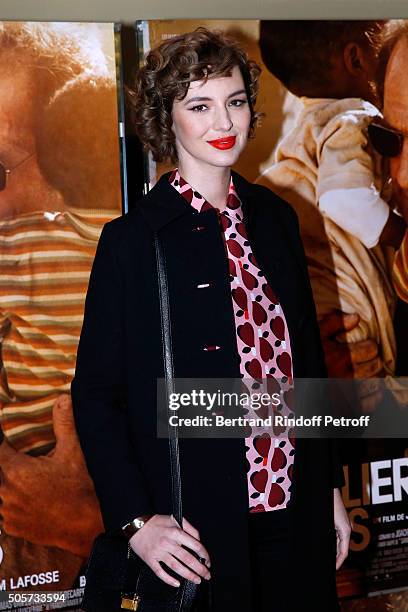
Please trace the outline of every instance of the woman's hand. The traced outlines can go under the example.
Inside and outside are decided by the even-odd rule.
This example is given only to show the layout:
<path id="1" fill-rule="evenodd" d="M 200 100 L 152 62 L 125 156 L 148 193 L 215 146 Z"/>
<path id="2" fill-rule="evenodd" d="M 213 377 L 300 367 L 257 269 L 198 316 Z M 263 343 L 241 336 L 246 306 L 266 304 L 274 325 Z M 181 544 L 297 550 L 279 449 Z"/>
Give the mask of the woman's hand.
<path id="1" fill-rule="evenodd" d="M 339 488 L 335 488 L 333 491 L 334 505 L 334 524 L 336 532 L 337 540 L 336 569 L 339 569 L 348 555 L 351 530 L 351 524 L 341 496 L 341 492 Z"/>
<path id="2" fill-rule="evenodd" d="M 161 561 L 178 574 L 183 577 L 198 584 L 201 582 L 201 578 L 210 579 L 210 573 L 207 568 L 210 564 L 209 554 L 200 541 L 199 533 L 184 517 L 182 530 L 173 516 L 156 514 L 148 520 L 142 528 L 130 538 L 129 543 L 135 552 L 154 572 L 160 578 L 166 583 L 172 586 L 178 587 L 180 583 L 166 572 L 160 564 Z M 181 546 L 183 545 L 197 553 L 199 557 L 205 559 L 205 565 L 199 561 L 196 557 Z"/>

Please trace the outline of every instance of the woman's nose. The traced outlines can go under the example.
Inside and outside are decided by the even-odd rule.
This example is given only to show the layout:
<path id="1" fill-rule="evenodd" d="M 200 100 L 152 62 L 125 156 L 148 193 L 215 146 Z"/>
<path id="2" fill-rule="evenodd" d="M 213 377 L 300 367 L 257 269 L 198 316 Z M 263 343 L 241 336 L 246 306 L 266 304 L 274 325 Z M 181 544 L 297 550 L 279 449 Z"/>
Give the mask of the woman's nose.
<path id="1" fill-rule="evenodd" d="M 214 129 L 221 131 L 228 131 L 232 128 L 233 124 L 230 114 L 228 109 L 224 107 L 219 107 L 216 111 L 214 123 Z"/>

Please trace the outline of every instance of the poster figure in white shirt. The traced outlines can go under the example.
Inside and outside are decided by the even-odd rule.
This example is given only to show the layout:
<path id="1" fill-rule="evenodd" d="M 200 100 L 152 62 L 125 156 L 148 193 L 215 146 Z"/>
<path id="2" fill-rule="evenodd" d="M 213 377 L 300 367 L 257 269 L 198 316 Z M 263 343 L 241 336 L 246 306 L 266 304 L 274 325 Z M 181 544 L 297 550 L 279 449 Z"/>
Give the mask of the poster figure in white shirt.
<path id="1" fill-rule="evenodd" d="M 403 219 L 395 208 L 384 162 L 371 147 L 367 130 L 372 121 L 382 117 L 376 106 L 377 96 L 375 82 L 379 51 L 384 34 L 393 25 L 388 21 L 261 21 L 260 42 L 262 58 L 266 66 L 290 92 L 299 98 L 301 105 L 293 125 L 278 144 L 272 160 L 264 164 L 257 182 L 267 185 L 294 206 L 298 215 L 318 314 L 320 321 L 334 311 L 358 315 L 359 323 L 339 339 L 352 345 L 356 342 L 374 340 L 379 348 L 379 358 L 364 376 L 387 376 L 387 384 L 397 397 L 406 395 L 391 378 L 395 372 L 396 344 L 393 322 L 396 298 L 390 275 L 394 253 L 401 241 L 406 227 Z M 335 363 L 328 373 L 334 376 L 345 377 L 354 373 Z"/>

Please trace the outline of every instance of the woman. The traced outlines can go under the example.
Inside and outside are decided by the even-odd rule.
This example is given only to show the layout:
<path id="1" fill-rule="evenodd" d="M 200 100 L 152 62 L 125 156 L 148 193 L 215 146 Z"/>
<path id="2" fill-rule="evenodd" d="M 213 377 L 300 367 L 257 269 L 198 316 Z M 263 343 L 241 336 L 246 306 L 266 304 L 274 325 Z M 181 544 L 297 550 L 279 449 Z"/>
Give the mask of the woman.
<path id="1" fill-rule="evenodd" d="M 350 528 L 338 487 L 343 484 L 341 469 L 329 440 L 297 439 L 295 448 L 287 442 L 285 449 L 274 449 L 270 438 L 261 450 L 255 438 L 180 439 L 180 454 L 184 522 L 181 530 L 172 519 L 168 442 L 156 436 L 156 379 L 163 377 L 159 300 L 153 235 L 157 232 L 165 253 L 170 300 L 174 370 L 177 378 L 257 379 L 277 376 L 322 377 L 325 371 L 316 318 L 296 217 L 290 206 L 263 187 L 252 185 L 230 169 L 244 148 L 258 118 L 254 110 L 260 70 L 235 43 L 222 34 L 202 29 L 168 40 L 147 55 L 145 67 L 139 71 L 132 99 L 138 135 L 157 160 L 171 159 L 178 168 L 164 176 L 128 215 L 104 225 L 89 284 L 72 394 L 79 437 L 99 498 L 106 531 L 126 529 L 133 549 L 166 584 L 178 584 L 159 564 L 160 560 L 184 577 L 207 585 L 211 576 L 212 610 L 288 611 L 310 606 L 327 611 L 337 609 L 335 585 L 335 528 L 338 542 L 337 567 L 347 555 Z M 181 544 L 206 559 L 201 565 Z M 265 469 L 259 485 L 259 456 Z M 253 334 L 252 347 L 247 334 Z"/>

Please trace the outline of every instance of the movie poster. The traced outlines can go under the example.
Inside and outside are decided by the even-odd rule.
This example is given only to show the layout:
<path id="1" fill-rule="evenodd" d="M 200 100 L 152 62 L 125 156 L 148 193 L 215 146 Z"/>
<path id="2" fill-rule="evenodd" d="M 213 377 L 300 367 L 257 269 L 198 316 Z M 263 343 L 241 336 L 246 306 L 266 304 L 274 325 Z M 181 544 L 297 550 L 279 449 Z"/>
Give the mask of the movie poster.
<path id="1" fill-rule="evenodd" d="M 369 220 L 360 218 L 360 226 L 348 231 L 323 213 L 316 202 L 317 181 L 319 177 L 318 163 L 333 189 L 346 184 L 347 178 L 339 170 L 333 171 L 337 150 L 348 162 L 362 154 L 385 201 L 390 198 L 390 183 L 386 165 L 376 154 L 371 145 L 352 125 L 359 125 L 360 117 L 367 117 L 361 131 L 381 112 L 373 103 L 371 85 L 366 89 L 371 101 L 331 99 L 332 83 L 327 83 L 327 94 L 320 90 L 318 95 L 295 95 L 271 72 L 280 65 L 282 54 L 286 54 L 290 63 L 290 48 L 296 39 L 303 44 L 305 57 L 309 54 L 312 67 L 304 71 L 311 81 L 319 63 L 325 64 L 320 49 L 313 48 L 308 38 L 314 32 L 335 47 L 339 29 L 335 22 L 307 22 L 275 21 L 269 34 L 277 39 L 276 57 L 269 57 L 269 68 L 264 64 L 259 45 L 260 25 L 259 20 L 157 20 L 136 23 L 141 63 L 147 51 L 162 41 L 201 26 L 222 30 L 232 35 L 262 67 L 257 108 L 263 115 L 254 139 L 249 142 L 235 169 L 249 180 L 269 187 L 294 207 L 298 215 L 319 321 L 334 311 L 359 314 L 359 323 L 351 330 L 323 344 L 328 351 L 333 342 L 351 343 L 373 339 L 378 345 L 383 367 L 377 375 L 384 378 L 386 399 L 375 408 L 380 411 L 387 405 L 396 413 L 408 405 L 406 382 L 399 382 L 394 375 L 408 376 L 408 362 L 405 352 L 407 311 L 398 300 L 391 281 L 391 267 L 395 250 L 381 244 L 371 247 L 363 234 Z M 374 600 L 361 601 L 361 607 L 356 607 L 348 600 L 408 589 L 408 512 L 408 444 L 406 439 L 345 440 L 342 449 L 346 484 L 342 491 L 343 499 L 353 525 L 349 557 L 337 575 L 338 590 L 344 610 L 374 609 Z M 146 183 L 151 187 L 161 175 L 172 167 L 154 162 L 148 154 L 145 165 L 147 169 Z M 329 376 L 343 378 L 334 363 L 329 370 Z M 372 37 L 383 28 L 379 22 L 372 23 Z M 391 604 L 391 600 L 378 600 L 378 609 Z M 328 140 L 327 155 L 323 151 L 324 139 Z M 347 22 L 348 31 L 357 22 Z M 280 77 L 284 80 L 285 70 L 281 67 Z"/>
<path id="2" fill-rule="evenodd" d="M 114 24 L 1 22 L 0 27 L 0 204 L 0 337 L 1 363 L 0 390 L 0 459 L 1 477 L 0 592 L 43 592 L 45 599 L 15 598 L 15 607 L 33 610 L 69 607 L 80 602 L 84 580 L 80 577 L 94 538 L 103 528 L 99 507 L 74 428 L 70 392 L 89 276 L 102 225 L 121 214 L 122 208 L 114 34 Z M 51 592 L 63 593 L 57 601 L 46 597 Z M 9 602 L 0 598 L 0 609 L 10 609 Z"/>
<path id="3" fill-rule="evenodd" d="M 343 500 L 353 525 L 349 556 L 338 575 L 339 594 L 344 597 L 373 596 L 407 589 L 408 565 L 408 516 L 406 499 L 408 494 L 408 455 L 400 456 L 396 452 L 386 457 L 382 451 L 381 458 L 375 457 L 380 449 L 379 443 L 375 449 L 371 440 L 369 457 L 366 461 L 354 462 L 344 466 L 346 484 L 343 490 Z M 398 440 L 396 440 L 396 451 L 398 448 Z"/>
<path id="4" fill-rule="evenodd" d="M 94 537 L 103 530 L 99 507 L 75 433 L 69 391 L 73 373 L 88 280 L 100 232 L 106 222 L 122 214 L 122 202 L 114 34 L 113 24 L 43 23 L 0 22 L 0 60 L 3 68 L 0 89 L 0 343 L 1 354 L 0 407 L 1 530 L 0 537 L 0 609 L 11 609 L 1 593 L 31 591 L 60 595 L 58 599 L 31 601 L 20 597 L 13 607 L 28 610 L 53 609 L 79 605 L 84 585 L 84 568 Z M 307 123 L 310 144 L 315 128 L 309 111 L 314 103 L 289 92 L 264 64 L 258 44 L 260 25 L 258 20 L 167 20 L 136 23 L 140 63 L 148 50 L 162 40 L 202 25 L 231 33 L 263 68 L 257 110 L 264 114 L 255 138 L 250 142 L 235 169 L 250 180 L 270 187 L 293 205 L 298 214 L 318 315 L 321 320 L 333 311 L 358 312 L 361 322 L 345 335 L 333 336 L 324 344 L 357 342 L 372 338 L 378 344 L 387 395 L 397 408 L 406 406 L 406 396 L 393 375 L 407 376 L 408 365 L 398 355 L 397 339 L 402 338 L 406 319 L 397 316 L 399 306 L 390 276 L 391 250 L 380 245 L 372 247 L 323 215 L 313 198 L 316 180 L 316 148 L 309 158 L 303 129 Z M 377 440 L 372 441 L 348 440 L 343 449 L 346 484 L 341 493 L 354 526 L 350 556 L 337 576 L 343 610 L 348 610 L 346 599 L 407 589 L 408 491 L 408 457 L 406 440 Z M 167 168 L 146 156 L 145 181 L 150 188 Z M 385 201 L 389 184 L 384 165 L 376 158 L 375 166 Z M 287 162 L 294 137 L 301 144 L 296 161 Z M 309 22 L 308 27 L 322 27 L 329 32 L 329 22 Z M 276 22 L 277 31 L 289 26 L 290 22 Z M 344 150 L 353 143 L 346 138 L 340 143 Z M 367 140 L 365 155 L 374 155 Z M 352 117 L 354 107 L 344 109 Z M 375 609 L 363 603 L 361 609 Z"/>

